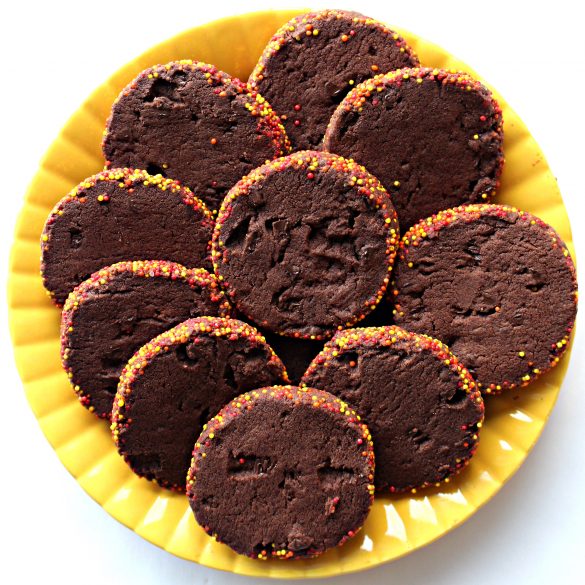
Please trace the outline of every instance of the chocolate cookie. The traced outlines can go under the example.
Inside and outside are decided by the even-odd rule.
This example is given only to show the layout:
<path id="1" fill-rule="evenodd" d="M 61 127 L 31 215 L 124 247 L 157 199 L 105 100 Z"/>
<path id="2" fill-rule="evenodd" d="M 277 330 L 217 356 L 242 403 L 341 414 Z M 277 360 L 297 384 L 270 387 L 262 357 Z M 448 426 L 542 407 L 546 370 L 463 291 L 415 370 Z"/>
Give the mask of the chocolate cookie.
<path id="1" fill-rule="evenodd" d="M 152 259 L 175 261 L 189 267 L 210 267 L 209 254 L 209 243 L 213 227 L 212 216 L 203 203 L 188 190 L 176 182 L 157 176 L 152 176 L 141 170 L 117 169 L 100 173 L 83 181 L 58 203 L 48 218 L 41 237 L 41 272 L 44 285 L 55 303 L 60 307 L 71 291 L 94 272 L 103 267 L 119 261 Z"/>
<path id="2" fill-rule="evenodd" d="M 496 205 L 470 205 L 444 211 L 418 224 L 405 234 L 400 246 L 400 259 L 395 269 L 395 321 L 400 326 L 436 337 L 448 345 L 469 369 L 484 393 L 498 393 L 504 389 L 526 384 L 556 364 L 566 348 L 576 315 L 577 284 L 574 267 L 567 248 L 553 229 L 535 216 L 511 207 Z"/>
<path id="3" fill-rule="evenodd" d="M 427 68 L 402 70 L 375 77 L 352 90 L 336 110 L 325 133 L 324 149 L 353 158 L 377 176 L 391 194 L 403 232 L 417 221 L 441 210 L 462 204 L 489 200 L 498 185 L 504 159 L 502 151 L 503 129 L 501 109 L 485 87 L 467 74 Z"/>
<path id="4" fill-rule="evenodd" d="M 373 310 L 385 293 L 399 238 L 395 211 L 388 195 L 377 179 L 352 161 L 327 153 L 302 151 L 269 163 L 255 170 L 231 189 L 220 210 L 213 237 L 212 253 L 215 272 L 239 310 L 260 326 L 285 335 L 315 339 L 328 337 L 337 329 L 352 325 Z"/>
<path id="5" fill-rule="evenodd" d="M 329 391 L 348 403 L 360 413 L 372 433 L 376 460 L 375 484 L 377 489 L 398 492 L 434 485 L 447 479 L 468 464 L 477 447 L 478 431 L 482 424 L 484 409 L 483 400 L 470 374 L 444 344 L 429 337 L 407 332 L 397 326 L 350 329 L 337 333 L 312 363 L 302 379 L 302 385 Z"/>
<path id="6" fill-rule="evenodd" d="M 275 34 L 265 49 L 249 80 L 249 84 L 267 98 L 281 117 L 295 149 L 317 148 L 321 142 L 328 122 L 335 109 L 352 87 L 375 75 L 400 68 L 418 66 L 418 60 L 416 56 L 400 36 L 380 22 L 357 13 L 338 10 L 323 10 L 297 16 L 281 27 Z"/>
<path id="7" fill-rule="evenodd" d="M 282 336 L 268 331 L 261 331 L 266 338 L 268 342 L 285 365 L 291 384 L 298 384 L 302 376 L 313 359 L 323 348 L 323 341 Z"/>
<path id="8" fill-rule="evenodd" d="M 82 404 L 101 418 L 109 418 L 120 375 L 129 358 L 144 344 L 157 335 L 191 317 L 204 316 L 228 316 L 230 309 L 222 291 L 218 289 L 216 278 L 203 269 L 188 269 L 178 264 L 162 261 L 127 261 L 101 269 L 81 284 L 70 294 L 65 303 L 61 323 L 61 353 L 63 365 Z"/>
<path id="9" fill-rule="evenodd" d="M 112 412 L 112 432 L 119 451 L 131 468 L 139 475 L 155 481 L 164 487 L 180 491 L 185 490 L 185 480 L 194 443 L 206 422 L 234 397 L 252 389 L 288 380 L 284 366 L 256 329 L 236 319 L 200 317 L 190 319 L 163 333 L 139 349 L 129 361 L 122 373 Z"/>
<path id="10" fill-rule="evenodd" d="M 292 386 L 276 386 L 251 391 L 235 399 L 210 421 L 196 443 L 187 480 L 187 493 L 196 518 L 205 531 L 241 554 L 260 559 L 273 558 L 282 559 L 314 557 L 332 547 L 342 544 L 359 530 L 365 520 L 373 500 L 374 455 L 369 430 L 345 403 L 326 392 L 310 389 L 304 391 Z"/>
<path id="11" fill-rule="evenodd" d="M 288 153 L 290 146 L 285 130 L 265 99 L 255 91 L 250 91 L 245 84 L 208 64 L 184 60 L 156 66 L 141 72 L 120 94 L 114 104 L 103 142 L 103 150 L 109 166 L 139 167 L 180 181 L 195 191 L 211 209 L 217 209 L 226 192 L 244 175 L 260 164 Z"/>

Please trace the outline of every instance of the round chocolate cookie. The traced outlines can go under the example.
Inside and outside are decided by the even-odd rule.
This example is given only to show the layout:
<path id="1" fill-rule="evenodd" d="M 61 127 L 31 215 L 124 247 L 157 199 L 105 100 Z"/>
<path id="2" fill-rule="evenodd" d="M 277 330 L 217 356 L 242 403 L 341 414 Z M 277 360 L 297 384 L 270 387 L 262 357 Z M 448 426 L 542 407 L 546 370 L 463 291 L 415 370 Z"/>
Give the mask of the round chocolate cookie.
<path id="1" fill-rule="evenodd" d="M 122 369 L 137 349 L 157 335 L 191 317 L 204 316 L 229 316 L 230 308 L 214 276 L 203 269 L 188 269 L 178 264 L 164 261 L 129 261 L 115 264 L 100 270 L 73 290 L 65 302 L 61 322 L 61 351 L 62 363 L 82 404 L 101 418 L 109 418 Z"/>
<path id="2" fill-rule="evenodd" d="M 376 175 L 390 193 L 403 232 L 417 221 L 441 210 L 465 203 L 481 202 L 489 199 L 498 185 L 504 159 L 502 149 L 503 135 L 502 110 L 485 87 L 467 74 L 427 68 L 400 70 L 375 77 L 352 90 L 336 110 L 328 126 L 324 140 L 324 149 L 354 159 Z"/>
<path id="3" fill-rule="evenodd" d="M 329 391 L 348 403 L 360 413 L 372 434 L 376 459 L 375 485 L 377 489 L 398 492 L 413 490 L 442 482 L 466 466 L 477 448 L 478 432 L 483 420 L 484 408 L 482 397 L 471 375 L 444 344 L 434 339 L 408 332 L 397 326 L 348 329 L 337 333 L 314 360 L 303 377 L 301 385 Z"/>
<path id="4" fill-rule="evenodd" d="M 211 209 L 217 209 L 225 194 L 241 177 L 260 164 L 288 153 L 291 148 L 285 130 L 265 99 L 255 91 L 250 91 L 244 83 L 205 63 L 184 60 L 156 66 L 141 72 L 119 95 L 112 109 L 102 146 L 108 166 L 123 166 L 143 168 L 180 181 L 195 191 Z"/>
<path id="5" fill-rule="evenodd" d="M 496 205 L 470 205 L 444 211 L 419 223 L 406 233 L 400 245 L 400 259 L 395 269 L 395 322 L 400 326 L 435 337 L 446 343 L 471 372 L 483 392 L 498 393 L 504 389 L 526 384 L 556 364 L 566 348 L 576 315 L 577 285 L 574 266 L 567 248 L 554 230 L 537 217 L 511 207 Z"/>
<path id="6" fill-rule="evenodd" d="M 255 328 L 235 319 L 200 317 L 188 320 L 158 336 L 137 351 L 122 372 L 112 412 L 112 432 L 119 451 L 131 468 L 139 475 L 155 481 L 163 487 L 183 492 L 193 446 L 205 423 L 235 396 L 258 387 L 288 381 L 286 371 L 282 363 Z"/>
<path id="7" fill-rule="evenodd" d="M 222 204 L 213 236 L 212 253 L 215 272 L 239 310 L 258 325 L 280 334 L 315 339 L 329 337 L 337 329 L 352 325 L 374 309 L 385 294 L 399 238 L 395 211 L 388 195 L 377 179 L 356 163 L 328 153 L 301 151 L 259 167 L 233 187 Z"/>
<path id="8" fill-rule="evenodd" d="M 274 558 L 282 559 L 315 557 L 328 549 L 342 544 L 359 530 L 366 518 L 373 500 L 374 455 L 369 431 L 352 409 L 333 395 L 319 390 L 302 390 L 292 386 L 276 386 L 251 391 L 235 399 L 210 421 L 196 443 L 187 480 L 187 494 L 196 519 L 206 532 L 241 554 L 260 559 Z"/>
<path id="9" fill-rule="evenodd" d="M 158 176 L 152 176 L 141 170 L 117 169 L 100 173 L 83 181 L 57 204 L 48 218 L 41 237 L 41 271 L 44 286 L 55 303 L 60 307 L 75 287 L 101 268 L 119 261 L 152 259 L 174 261 L 189 267 L 210 267 L 209 244 L 213 228 L 213 219 L 206 206 L 187 189 L 175 182 Z"/>
<path id="10" fill-rule="evenodd" d="M 383 24 L 358 13 L 339 10 L 324 10 L 308 13 L 295 17 L 280 28 L 271 39 L 249 79 L 249 84 L 262 93 L 280 115 L 295 150 L 316 148 L 320 145 L 328 122 L 335 109 L 352 87 L 375 75 L 400 68 L 418 66 L 418 59 L 402 38 Z"/>
<path id="11" fill-rule="evenodd" d="M 323 341 L 282 336 L 268 331 L 261 331 L 266 338 L 268 342 L 285 365 L 291 384 L 298 384 L 302 376 L 313 359 L 323 348 Z"/>

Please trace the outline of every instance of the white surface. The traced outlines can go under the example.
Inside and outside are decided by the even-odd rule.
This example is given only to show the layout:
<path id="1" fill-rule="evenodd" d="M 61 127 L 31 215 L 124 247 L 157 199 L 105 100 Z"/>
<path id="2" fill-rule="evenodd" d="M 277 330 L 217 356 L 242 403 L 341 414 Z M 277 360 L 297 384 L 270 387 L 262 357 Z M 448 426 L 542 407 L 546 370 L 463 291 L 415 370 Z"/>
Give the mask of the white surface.
<path id="1" fill-rule="evenodd" d="M 25 189 L 43 153 L 66 120 L 93 88 L 128 60 L 154 44 L 182 30 L 225 15 L 259 9 L 304 5 L 300 3 L 236 2 L 120 2 L 49 2 L 4 4 L 0 39 L 3 61 L 1 90 L 2 210 L 0 217 L 0 278 L 5 291 L 7 260 L 14 222 Z M 42 435 L 27 404 L 13 362 L 7 331 L 4 299 L 0 313 L 0 364 L 2 392 L 0 515 L 3 537 L 0 579 L 3 583 L 166 584 L 247 584 L 255 581 L 218 572 L 180 560 L 154 547 L 112 519 L 88 497 L 64 469 Z M 335 582 L 413 585 L 520 583 L 561 585 L 577 583 L 585 570 L 584 537 L 585 434 L 583 389 L 578 386 L 582 375 L 584 324 L 580 324 L 564 388 L 543 436 L 522 468 L 497 497 L 463 526 L 428 547 L 394 563 L 359 575 L 339 578 Z M 310 3 L 314 6 L 351 8 L 415 32 L 459 56 L 494 85 L 519 112 L 539 142 L 557 176 L 571 218 L 580 261 L 585 257 L 583 173 L 585 124 L 582 117 L 585 91 L 583 21 L 573 2 L 554 1 L 542 7 L 536 2 L 393 2 L 388 8 L 363 0 Z"/>

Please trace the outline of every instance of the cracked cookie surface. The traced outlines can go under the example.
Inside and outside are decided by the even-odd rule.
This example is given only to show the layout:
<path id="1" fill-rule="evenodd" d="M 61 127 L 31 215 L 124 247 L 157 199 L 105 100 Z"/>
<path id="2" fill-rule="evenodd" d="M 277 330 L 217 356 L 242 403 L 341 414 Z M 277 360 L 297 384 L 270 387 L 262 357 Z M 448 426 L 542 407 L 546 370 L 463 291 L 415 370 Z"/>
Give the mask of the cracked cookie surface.
<path id="1" fill-rule="evenodd" d="M 184 60 L 156 66 L 141 72 L 120 94 L 114 104 L 107 126 L 102 146 L 108 167 L 121 166 L 139 168 L 177 180 L 191 188 L 212 210 L 217 209 L 226 192 L 246 173 L 268 160 L 287 154 L 290 149 L 288 138 L 278 118 L 264 98 L 240 81 L 208 64 Z"/>
<path id="2" fill-rule="evenodd" d="M 398 229 L 395 212 L 388 195 L 377 179 L 353 162 L 331 154 L 312 151 L 301 151 L 261 166 L 239 182 L 222 203 L 212 241 L 213 265 L 221 284 L 240 311 L 259 326 L 284 335 L 316 339 L 330 337 L 336 329 L 350 326 L 370 313 L 384 296 L 398 243 Z"/>

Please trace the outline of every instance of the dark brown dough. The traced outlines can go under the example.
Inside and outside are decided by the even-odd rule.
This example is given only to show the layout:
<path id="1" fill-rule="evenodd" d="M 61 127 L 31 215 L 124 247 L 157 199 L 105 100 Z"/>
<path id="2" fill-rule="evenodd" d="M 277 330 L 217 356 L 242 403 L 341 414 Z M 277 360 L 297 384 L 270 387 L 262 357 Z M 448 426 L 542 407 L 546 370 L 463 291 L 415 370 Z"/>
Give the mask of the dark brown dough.
<path id="1" fill-rule="evenodd" d="M 63 365 L 83 405 L 102 418 L 110 418 L 114 398 L 122 369 L 136 350 L 159 334 L 191 317 L 204 316 L 229 316 L 230 308 L 213 275 L 202 269 L 188 269 L 180 265 L 164 261 L 137 261 L 118 263 L 100 270 L 76 288 L 68 297 L 62 314 L 61 335 L 61 350 Z"/>
<path id="2" fill-rule="evenodd" d="M 213 227 L 212 216 L 203 203 L 190 192 L 173 181 L 151 176 L 140 170 L 116 169 L 101 173 L 85 180 L 59 202 L 47 220 L 41 239 L 41 271 L 44 285 L 55 303 L 60 307 L 71 291 L 94 272 L 116 262 L 131 260 L 165 260 L 177 262 L 191 268 L 210 268 L 209 244 Z"/>
<path id="3" fill-rule="evenodd" d="M 188 496 L 197 520 L 207 532 L 239 553 L 261 559 L 272 557 L 281 559 L 314 557 L 329 548 L 340 545 L 357 532 L 365 520 L 373 499 L 373 451 L 368 428 L 357 420 L 356 413 L 329 393 L 318 390 L 303 391 L 291 386 L 276 386 L 252 391 L 236 399 L 222 410 L 219 416 L 211 421 L 196 442 L 188 478 Z"/>
<path id="4" fill-rule="evenodd" d="M 204 425 L 228 402 L 241 393 L 263 386 L 287 381 L 286 369 L 256 329 L 238 320 L 206 317 L 188 320 L 159 336 L 141 348 L 131 359 L 121 376 L 112 414 L 112 430 L 119 452 L 137 475 L 154 480 L 164 487 L 184 491 L 193 446 Z"/>
<path id="5" fill-rule="evenodd" d="M 485 393 L 497 393 L 507 388 L 526 384 L 556 364 L 566 348 L 575 319 L 577 286 L 574 267 L 567 249 L 554 230 L 535 216 L 509 207 L 494 205 L 470 205 L 442 212 L 431 220 L 421 222 L 405 235 L 401 244 L 400 260 L 395 269 L 395 322 L 400 326 L 435 337 L 446 343 L 468 368 Z"/>
<path id="6" fill-rule="evenodd" d="M 313 151 L 301 151 L 257 168 L 233 188 L 222 204 L 213 238 L 213 268 L 239 311 L 261 327 L 284 335 L 315 339 L 328 337 L 338 328 L 350 326 L 370 313 L 384 296 L 398 240 L 396 216 L 389 197 L 378 181 L 361 166 L 335 155 Z"/>
<path id="7" fill-rule="evenodd" d="M 270 345 L 285 365 L 291 384 L 298 384 L 301 378 L 309 365 L 314 358 L 323 348 L 323 341 L 282 336 L 268 331 L 262 331 Z"/>
<path id="8" fill-rule="evenodd" d="M 418 66 L 418 59 L 402 37 L 381 23 L 358 13 L 339 10 L 322 10 L 301 15 L 288 22 L 277 31 L 265 49 L 249 80 L 250 85 L 258 90 L 269 101 L 280 116 L 295 149 L 314 149 L 320 145 L 328 122 L 335 109 L 352 87 L 373 76 L 400 68 Z"/>
<path id="9" fill-rule="evenodd" d="M 208 64 L 189 61 L 178 61 L 145 70 L 122 91 L 113 106 L 103 143 L 103 150 L 109 166 L 123 166 L 144 168 L 153 174 L 159 173 L 180 181 L 191 188 L 212 210 L 217 209 L 226 192 L 245 174 L 260 164 L 288 153 L 291 145 L 279 120 L 263 97 L 251 91 L 240 81 Z"/>
<path id="10" fill-rule="evenodd" d="M 479 429 L 483 419 L 484 407 L 481 395 L 470 374 L 440 341 L 392 327 L 347 329 L 336 334 L 315 359 L 303 377 L 302 385 L 329 391 L 348 403 L 360 413 L 372 433 L 376 459 L 375 485 L 377 489 L 399 492 L 433 485 L 451 476 L 468 464 L 477 447 Z"/>
<path id="11" fill-rule="evenodd" d="M 398 214 L 401 231 L 405 231 L 417 221 L 441 210 L 465 203 L 488 201 L 497 187 L 504 159 L 502 149 L 503 134 L 501 109 L 484 86 L 466 74 L 426 68 L 399 71 L 367 81 L 350 93 L 337 109 L 327 129 L 324 140 L 325 149 L 357 161 L 378 177 L 390 194 Z"/>

